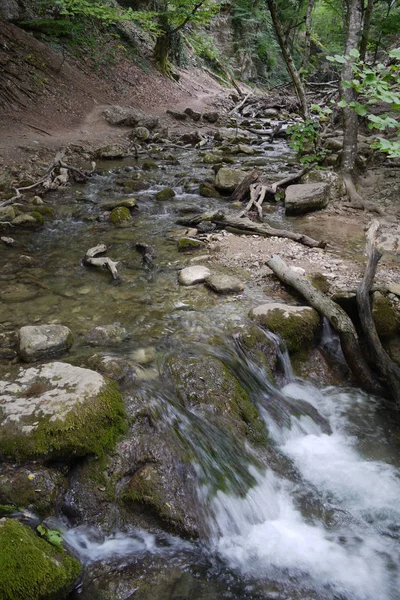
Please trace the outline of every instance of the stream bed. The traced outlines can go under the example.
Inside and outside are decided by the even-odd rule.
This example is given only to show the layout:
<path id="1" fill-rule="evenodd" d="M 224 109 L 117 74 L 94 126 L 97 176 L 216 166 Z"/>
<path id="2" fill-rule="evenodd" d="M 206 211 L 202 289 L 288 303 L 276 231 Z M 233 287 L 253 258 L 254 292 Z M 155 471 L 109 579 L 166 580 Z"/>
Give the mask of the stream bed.
<path id="1" fill-rule="evenodd" d="M 223 600 L 398 600 L 400 585 L 400 444 L 395 416 L 381 408 L 380 401 L 352 388 L 318 387 L 294 377 L 288 356 L 275 339 L 282 371 L 279 380 L 272 380 L 268 371 L 253 360 L 239 342 L 238 333 L 246 326 L 249 309 L 268 300 L 266 290 L 248 280 L 246 273 L 231 272 L 247 282 L 243 294 L 220 297 L 203 286 L 183 287 L 177 284 L 178 271 L 202 254 L 209 255 L 208 248 L 188 255 L 177 251 L 178 217 L 193 207 L 202 211 L 225 207 L 226 200 L 198 196 L 198 182 L 210 176 L 210 167 L 201 163 L 195 149 L 174 150 L 175 160 L 156 159 L 160 168 L 144 175 L 148 189 L 124 195 L 116 182 L 142 171 L 143 159 L 98 165 L 106 170 L 83 186 L 67 188 L 47 198 L 56 207 L 56 218 L 37 233 L 19 233 L 17 246 L 2 250 L 1 325 L 11 329 L 38 323 L 60 323 L 71 328 L 75 340 L 66 361 L 80 366 L 95 351 L 85 343 L 84 334 L 97 325 L 117 323 L 128 331 L 128 338 L 118 347 L 100 349 L 117 356 L 135 358 L 144 348 L 151 358 L 136 364 L 136 379 L 124 387 L 129 407 L 132 397 L 155 407 L 166 429 L 174 430 L 189 445 L 196 475 L 193 491 L 205 525 L 201 537 L 193 541 L 156 526 L 147 529 L 124 521 L 116 504 L 113 520 L 76 523 L 69 513 L 51 516 L 63 532 L 64 541 L 86 567 L 82 582 L 70 596 L 71 600 Z M 205 414 L 180 407 L 163 366 L 176 353 L 192 356 L 217 356 L 237 379 L 259 413 L 266 431 L 265 447 L 255 451 L 245 444 L 243 454 Z M 115 228 L 103 216 L 102 201 L 135 195 L 139 206 L 129 227 Z M 120 280 L 114 283 L 109 272 L 85 266 L 82 261 L 88 248 L 105 242 L 109 258 L 119 261 Z M 293 158 L 283 140 L 263 150 L 273 180 L 291 171 Z M 134 247 L 137 241 L 151 245 L 156 251 L 155 268 L 147 271 Z M 153 194 L 165 187 L 172 187 L 177 195 L 170 201 L 156 201 Z M 279 226 L 285 220 L 279 207 L 269 217 Z M 210 258 L 204 259 L 212 271 L 220 271 Z M 235 166 L 243 166 L 248 159 L 241 157 Z M 0 365 L 1 374 L 7 372 L 7 365 Z"/>

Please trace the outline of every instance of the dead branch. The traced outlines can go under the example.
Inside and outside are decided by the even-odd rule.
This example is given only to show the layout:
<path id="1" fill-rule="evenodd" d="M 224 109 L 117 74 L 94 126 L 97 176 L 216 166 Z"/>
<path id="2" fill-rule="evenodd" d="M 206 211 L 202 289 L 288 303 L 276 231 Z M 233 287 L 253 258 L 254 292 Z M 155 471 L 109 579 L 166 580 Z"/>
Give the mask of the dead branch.
<path id="1" fill-rule="evenodd" d="M 249 196 L 250 192 L 251 185 L 255 184 L 258 180 L 260 176 L 260 172 L 253 170 L 250 174 L 246 176 L 244 180 L 236 187 L 234 191 L 229 198 L 229 202 L 241 202 L 245 200 Z"/>
<path id="2" fill-rule="evenodd" d="M 274 255 L 266 263 L 280 280 L 297 290 L 309 303 L 314 308 L 322 315 L 326 317 L 332 326 L 338 333 L 341 345 L 347 364 L 361 387 L 371 393 L 380 393 L 381 389 L 364 358 L 361 352 L 359 341 L 356 330 L 350 318 L 343 309 L 321 292 L 315 289 L 310 281 L 294 272 L 282 259 L 279 255 Z"/>
<path id="3" fill-rule="evenodd" d="M 108 256 L 100 257 L 96 255 L 105 253 L 107 250 L 107 246 L 104 244 L 100 244 L 87 250 L 83 263 L 86 265 L 89 265 L 101 268 L 106 267 L 110 272 L 114 280 L 118 280 L 119 276 L 117 269 L 117 265 L 119 264 L 119 261 L 112 261 Z"/>
<path id="4" fill-rule="evenodd" d="M 265 223 L 256 223 L 247 218 L 242 218 L 230 214 L 226 214 L 222 211 L 205 213 L 189 217 L 185 217 L 178 219 L 177 223 L 186 226 L 195 226 L 202 222 L 210 222 L 215 223 L 218 228 L 225 229 L 228 227 L 241 231 L 268 237 L 278 237 L 290 239 L 309 247 L 313 248 L 317 247 L 322 248 L 326 247 L 326 242 L 322 241 L 319 242 L 308 236 L 290 231 L 281 229 L 276 229 L 271 227 Z"/>
<path id="5" fill-rule="evenodd" d="M 376 369 L 382 377 L 383 383 L 394 400 L 400 406 L 400 367 L 393 361 L 390 358 L 384 349 L 378 335 L 372 313 L 369 294 L 375 275 L 377 265 L 382 255 L 376 246 L 376 237 L 379 227 L 379 223 L 376 219 L 372 223 L 367 233 L 367 243 L 366 247 L 367 261 L 363 278 L 360 284 L 356 295 L 362 332 L 367 342 L 371 363 Z"/>

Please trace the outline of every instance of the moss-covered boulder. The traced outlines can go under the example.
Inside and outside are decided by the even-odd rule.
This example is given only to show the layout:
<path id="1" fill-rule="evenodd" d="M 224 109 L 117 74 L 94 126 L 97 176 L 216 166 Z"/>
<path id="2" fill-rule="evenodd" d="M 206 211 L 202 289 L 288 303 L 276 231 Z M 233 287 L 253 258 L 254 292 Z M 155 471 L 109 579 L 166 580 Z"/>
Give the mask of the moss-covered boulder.
<path id="1" fill-rule="evenodd" d="M 39 515 L 46 516 L 50 514 L 55 514 L 62 504 L 67 487 L 67 483 L 66 479 L 60 471 L 54 468 L 44 466 L 33 462 L 20 466 L 13 463 L 4 462 L 0 468 L 0 505 L 5 505 L 10 507 L 13 512 L 21 508 L 26 508 L 32 510 Z M 0 516 L 2 516 L 0 509 Z"/>
<path id="2" fill-rule="evenodd" d="M 165 201 L 170 200 L 176 196 L 176 195 L 175 191 L 171 188 L 164 188 L 164 189 L 158 192 L 157 192 L 156 196 L 155 196 L 157 200 L 161 201 Z"/>
<path id="3" fill-rule="evenodd" d="M 293 353 L 306 350 L 310 348 L 316 335 L 320 322 L 320 318 L 317 312 L 313 309 L 309 307 L 293 306 L 277 303 L 268 303 L 253 309 L 250 313 L 250 317 L 258 323 L 279 336 L 286 343 L 289 353 Z"/>
<path id="4" fill-rule="evenodd" d="M 383 338 L 393 337 L 400 330 L 400 315 L 388 297 L 379 292 L 375 292 L 372 297 L 372 312 L 378 335 Z"/>
<path id="5" fill-rule="evenodd" d="M 266 438 L 265 428 L 256 408 L 247 393 L 236 378 L 218 358 L 210 356 L 200 357 L 173 357 L 168 362 L 168 367 L 182 402 L 190 406 L 203 410 L 217 426 L 242 438 L 247 438 L 256 443 L 263 443 Z"/>
<path id="6" fill-rule="evenodd" d="M 200 196 L 208 198 L 216 197 L 220 197 L 219 193 L 211 183 L 207 182 L 203 182 L 199 184 L 199 192 Z"/>
<path id="7" fill-rule="evenodd" d="M 145 161 L 142 165 L 143 170 L 151 171 L 152 170 L 156 170 L 159 168 L 156 162 L 152 161 Z"/>
<path id="8" fill-rule="evenodd" d="M 122 206 L 118 206 L 112 210 L 110 217 L 111 222 L 115 225 L 129 225 L 132 219 L 132 217 L 129 208 Z"/>
<path id="9" fill-rule="evenodd" d="M 90 368 L 99 372 L 107 377 L 116 381 L 120 381 L 128 377 L 129 377 L 131 381 L 135 378 L 135 370 L 129 362 L 122 357 L 104 354 L 95 354 L 89 358 L 87 362 L 89 367 Z"/>
<path id="10" fill-rule="evenodd" d="M 123 191 L 126 193 L 142 191 L 149 189 L 150 185 L 149 183 L 139 179 L 138 180 L 134 179 L 128 179 L 130 180 L 126 180 L 123 184 Z"/>
<path id="11" fill-rule="evenodd" d="M 122 398 L 116 383 L 105 379 L 102 375 L 93 371 L 58 362 L 54 362 L 27 369 L 20 369 L 18 373 L 10 376 L 0 382 L 0 458 L 6 458 L 15 460 L 38 459 L 44 460 L 53 459 L 73 460 L 77 457 L 92 454 L 100 455 L 113 445 L 125 428 L 126 420 Z"/>
<path id="12" fill-rule="evenodd" d="M 240 169 L 226 168 L 222 168 L 218 170 L 215 181 L 215 187 L 219 190 L 223 192 L 228 193 L 233 192 L 236 187 L 243 181 L 248 174 L 247 172 Z"/>
<path id="13" fill-rule="evenodd" d="M 0 520 L 0 597 L 4 600 L 60 600 L 66 597 L 71 590 L 81 571 L 81 566 L 79 562 L 65 552 L 53 546 L 37 535 L 28 527 L 15 520 L 4 518 Z"/>
<path id="14" fill-rule="evenodd" d="M 115 200 L 116 199 L 107 200 L 101 203 L 101 208 L 104 208 L 106 210 L 113 210 L 116 208 L 124 207 L 130 210 L 133 210 L 137 208 L 137 201 L 135 197 L 129 197 L 127 198 L 122 198 Z"/>
<path id="15" fill-rule="evenodd" d="M 192 237 L 184 236 L 179 239 L 177 243 L 179 253 L 180 252 L 188 252 L 206 248 L 206 243 L 201 240 Z"/>
<path id="16" fill-rule="evenodd" d="M 251 324 L 238 332 L 240 343 L 250 360 L 265 370 L 269 378 L 273 381 L 278 362 L 277 351 L 276 345 L 272 341 L 261 328 L 253 324 Z"/>
<path id="17" fill-rule="evenodd" d="M 35 228 L 39 227 L 43 225 L 45 221 L 43 215 L 36 211 L 32 211 L 24 214 L 20 214 L 13 219 L 11 223 L 15 227 L 31 228 Z"/>

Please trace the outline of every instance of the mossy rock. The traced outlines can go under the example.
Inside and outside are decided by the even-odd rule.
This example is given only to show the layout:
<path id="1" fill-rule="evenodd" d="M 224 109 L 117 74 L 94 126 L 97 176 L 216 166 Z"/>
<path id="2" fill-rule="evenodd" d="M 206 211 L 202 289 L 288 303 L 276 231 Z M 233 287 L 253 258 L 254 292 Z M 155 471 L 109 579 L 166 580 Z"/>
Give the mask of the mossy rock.
<path id="1" fill-rule="evenodd" d="M 136 180 L 132 179 L 133 180 L 126 180 L 123 185 L 123 191 L 126 193 L 142 191 L 149 189 L 150 185 L 150 184 L 144 181 L 140 180 Z"/>
<path id="2" fill-rule="evenodd" d="M 314 288 L 324 293 L 328 293 L 330 289 L 330 285 L 328 280 L 327 279 L 322 273 L 316 272 L 312 274 L 311 278 L 311 282 Z"/>
<path id="3" fill-rule="evenodd" d="M 153 161 L 145 161 L 142 166 L 143 170 L 147 170 L 148 171 L 152 170 L 156 170 L 159 168 L 157 164 Z"/>
<path id="4" fill-rule="evenodd" d="M 292 306 L 276 303 L 270 303 L 258 307 L 250 312 L 250 317 L 258 323 L 279 336 L 285 343 L 290 354 L 311 348 L 320 323 L 320 318 L 318 314 L 314 309 L 307 307 Z"/>
<path id="5" fill-rule="evenodd" d="M 38 213 L 44 217 L 53 218 L 55 217 L 55 211 L 53 207 L 45 205 L 41 205 L 43 206 L 37 205 L 39 206 L 35 206 L 35 210 L 32 214 Z"/>
<path id="6" fill-rule="evenodd" d="M 239 337 L 241 345 L 251 360 L 266 371 L 271 381 L 274 382 L 274 374 L 276 370 L 278 361 L 276 347 L 272 340 L 268 338 L 265 332 L 255 325 L 249 325 L 243 332 L 243 330 L 239 333 Z"/>
<path id="7" fill-rule="evenodd" d="M 383 338 L 394 337 L 399 330 L 400 316 L 389 299 L 380 292 L 375 292 L 372 297 L 372 312 L 378 335 Z"/>
<path id="8" fill-rule="evenodd" d="M 217 426 L 229 431 L 243 440 L 247 438 L 253 442 L 263 444 L 266 440 L 266 433 L 264 425 L 258 414 L 257 410 L 246 391 L 241 386 L 236 378 L 219 359 L 210 356 L 188 358 L 174 357 L 168 361 L 168 367 L 182 401 L 190 405 L 203 408 Z"/>
<path id="9" fill-rule="evenodd" d="M 183 237 L 179 239 L 177 244 L 179 252 L 188 252 L 205 248 L 206 244 L 201 240 L 195 238 L 187 237 Z"/>
<path id="10" fill-rule="evenodd" d="M 170 200 L 176 196 L 176 195 L 175 191 L 171 188 L 164 188 L 164 189 L 158 192 L 155 196 L 157 200 L 164 201 Z"/>
<path id="11" fill-rule="evenodd" d="M 15 520 L 4 518 L 0 520 L 0 597 L 4 600 L 60 600 L 66 597 L 71 590 L 81 571 L 81 565 L 77 560 L 61 550 L 56 548 L 38 536 L 28 527 Z"/>
<path id="12" fill-rule="evenodd" d="M 66 363 L 53 362 L 26 369 L 20 369 L 16 376 L 11 376 L 6 380 L 0 381 L 0 458 L 16 460 L 38 459 L 42 460 L 59 459 L 70 461 L 82 456 L 92 454 L 100 456 L 114 445 L 126 427 L 126 418 L 122 398 L 117 384 L 90 370 L 72 366 Z"/>
<path id="13" fill-rule="evenodd" d="M 122 206 L 118 206 L 112 210 L 110 217 L 111 222 L 115 225 L 124 225 L 129 224 L 132 218 L 130 211 L 127 207 Z"/>
<path id="14" fill-rule="evenodd" d="M 200 196 L 208 198 L 216 198 L 221 197 L 219 193 L 211 183 L 207 182 L 203 182 L 199 184 L 199 192 Z"/>
<path id="15" fill-rule="evenodd" d="M 13 219 L 12 224 L 13 226 L 27 228 L 36 228 L 44 225 L 45 221 L 43 215 L 36 211 L 31 212 L 19 214 Z"/>
<path id="16" fill-rule="evenodd" d="M 67 489 L 67 483 L 66 479 L 61 472 L 53 468 L 43 466 L 33 463 L 22 466 L 18 466 L 5 463 L 0 474 L 0 505 L 10 505 L 14 512 L 19 508 L 28 508 L 38 514 L 44 516 L 54 513 L 56 505 L 61 505 L 65 493 Z"/>

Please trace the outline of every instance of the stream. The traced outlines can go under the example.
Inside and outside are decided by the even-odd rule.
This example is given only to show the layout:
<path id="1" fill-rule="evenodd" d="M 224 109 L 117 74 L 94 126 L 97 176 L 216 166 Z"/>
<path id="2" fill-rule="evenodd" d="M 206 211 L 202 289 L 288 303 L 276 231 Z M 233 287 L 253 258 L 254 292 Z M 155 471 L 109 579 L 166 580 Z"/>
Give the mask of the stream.
<path id="1" fill-rule="evenodd" d="M 83 186 L 73 186 L 45 197 L 56 209 L 56 218 L 37 233 L 18 233 L 18 246 L 1 250 L 4 263 L 1 299 L 1 322 L 11 328 L 38 323 L 59 322 L 73 330 L 75 339 L 67 361 L 80 366 L 95 351 L 85 343 L 83 335 L 95 325 L 118 323 L 130 333 L 121 347 L 101 349 L 123 357 L 135 357 L 140 349 L 154 349 L 154 357 L 136 366 L 136 378 L 124 392 L 155 403 L 165 425 L 188 441 L 197 474 L 196 495 L 207 526 L 203 537 L 193 542 L 157 528 L 151 530 L 120 523 L 103 529 L 91 523 L 75 525 L 63 515 L 58 522 L 67 545 L 85 565 L 85 575 L 79 587 L 70 595 L 70 600 L 153 600 L 397 600 L 400 587 L 400 447 L 396 417 L 377 400 L 354 388 L 318 387 L 294 377 L 288 355 L 275 338 L 282 374 L 279 383 L 273 382 L 266 370 L 252 360 L 237 338 L 251 308 L 267 301 L 265 289 L 249 282 L 240 296 L 220 297 L 202 286 L 184 287 L 177 285 L 177 272 L 197 255 L 209 254 L 207 249 L 188 255 L 177 252 L 178 216 L 186 213 L 191 205 L 202 211 L 225 207 L 226 200 L 198 196 L 198 182 L 210 176 L 210 167 L 200 162 L 197 149 L 173 149 L 175 161 L 153 156 L 160 168 L 143 174 L 150 188 L 124 195 L 117 180 L 127 180 L 140 170 L 145 157 L 97 165 L 105 170 Z M 243 454 L 214 423 L 201 414 L 184 408 L 175 400 L 174 389 L 162 369 L 168 357 L 177 353 L 217 356 L 237 378 L 261 416 L 267 432 L 267 449 L 258 453 L 247 447 Z M 139 207 L 129 228 L 115 228 L 103 219 L 102 201 L 135 195 Z M 283 140 L 259 149 L 273 180 L 293 171 L 293 156 Z M 108 272 L 82 265 L 86 249 L 101 243 L 108 245 L 107 256 L 119 262 L 120 282 L 113 282 Z M 135 250 L 136 241 L 151 244 L 156 251 L 155 270 L 144 270 L 140 256 Z M 323 342 L 333 357 L 339 358 L 336 340 L 325 323 Z M 176 197 L 164 202 L 154 200 L 154 194 L 165 187 L 173 187 Z M 279 206 L 267 217 L 278 225 L 290 227 Z M 237 157 L 236 167 L 251 163 L 251 157 Z M 32 257 L 33 264 L 21 265 L 21 254 Z M 221 477 L 233 483 L 217 489 Z"/>

